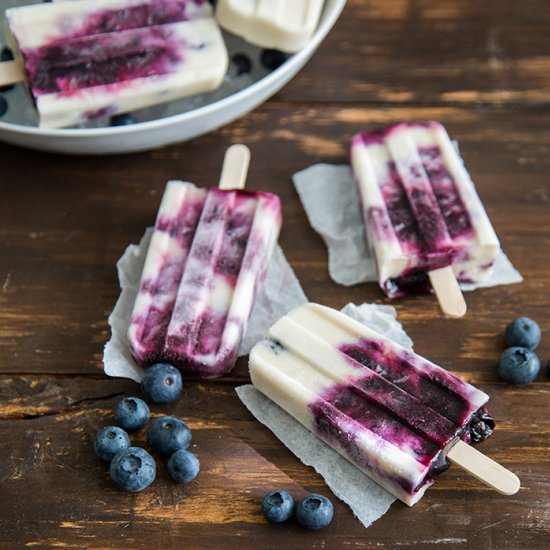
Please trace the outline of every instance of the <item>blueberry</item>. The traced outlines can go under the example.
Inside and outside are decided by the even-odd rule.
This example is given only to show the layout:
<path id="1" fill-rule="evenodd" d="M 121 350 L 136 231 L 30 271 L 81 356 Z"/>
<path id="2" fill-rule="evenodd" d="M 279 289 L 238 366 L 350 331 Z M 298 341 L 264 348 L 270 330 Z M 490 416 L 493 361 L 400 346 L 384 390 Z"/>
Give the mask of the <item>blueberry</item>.
<path id="1" fill-rule="evenodd" d="M 123 126 L 132 125 L 137 122 L 134 116 L 125 112 L 124 114 L 115 115 L 111 117 L 110 122 L 110 126 Z"/>
<path id="2" fill-rule="evenodd" d="M 450 464 L 443 452 L 439 452 L 435 459 L 432 463 L 431 468 L 431 475 L 437 475 L 447 470 L 450 466 Z"/>
<path id="3" fill-rule="evenodd" d="M 492 435 L 495 426 L 495 422 L 493 418 L 485 407 L 480 409 L 473 415 L 469 425 L 470 441 L 476 443 L 483 441 Z"/>
<path id="4" fill-rule="evenodd" d="M 296 517 L 299 524 L 309 530 L 319 530 L 329 525 L 332 521 L 334 512 L 332 502 L 327 498 L 318 494 L 311 494 L 300 501 L 297 506 L 296 511 Z"/>
<path id="5" fill-rule="evenodd" d="M 0 117 L 5 115 L 8 110 L 8 103 L 6 99 L 4 97 L 0 96 Z"/>
<path id="6" fill-rule="evenodd" d="M 98 457 L 105 461 L 111 461 L 118 452 L 129 447 L 130 445 L 130 439 L 127 433 L 122 429 L 116 426 L 107 426 L 100 431 L 96 436 L 95 443 L 95 452 Z"/>
<path id="7" fill-rule="evenodd" d="M 147 369 L 141 383 L 141 388 L 146 397 L 150 400 L 156 403 L 169 403 L 175 401 L 181 394 L 183 384 L 181 374 L 173 365 L 158 363 Z"/>
<path id="8" fill-rule="evenodd" d="M 509 347 L 514 347 L 514 346 L 526 348 L 533 350 L 539 345 L 541 338 L 541 332 L 537 323 L 531 319 L 526 317 L 521 317 L 511 322 L 507 327 L 505 331 L 505 338 L 506 342 Z"/>
<path id="9" fill-rule="evenodd" d="M 116 423 L 124 429 L 128 431 L 133 431 L 138 430 L 145 426 L 149 419 L 150 413 L 148 405 L 141 399 L 134 397 L 129 397 L 121 400 L 116 406 L 114 415 Z"/>
<path id="10" fill-rule="evenodd" d="M 200 463 L 196 455 L 184 449 L 180 449 L 171 455 L 167 463 L 167 470 L 174 481 L 181 483 L 187 483 L 193 480 L 198 474 L 200 470 Z"/>
<path id="11" fill-rule="evenodd" d="M 281 523 L 286 521 L 294 514 L 295 505 L 293 497 L 285 491 L 281 490 L 274 490 L 266 495 L 263 500 L 261 506 L 261 512 L 270 523 Z"/>
<path id="12" fill-rule="evenodd" d="M 147 439 L 153 450 L 163 455 L 167 456 L 181 449 L 187 449 L 192 439 L 191 431 L 183 420 L 169 416 L 164 416 L 154 420 L 148 428 Z"/>
<path id="13" fill-rule="evenodd" d="M 498 369 L 499 374 L 502 379 L 511 384 L 525 384 L 529 383 L 536 378 L 540 370 L 540 360 L 534 352 L 526 348 L 518 347 L 510 347 L 504 351 L 500 358 Z"/>
<path id="14" fill-rule="evenodd" d="M 264 67 L 271 71 L 272 71 L 278 68 L 287 60 L 288 56 L 284 53 L 278 50 L 270 49 L 264 49 L 261 54 L 260 60 Z"/>
<path id="15" fill-rule="evenodd" d="M 4 47 L 0 52 L 0 61 L 3 62 L 13 61 L 15 58 L 13 52 L 10 48 L 6 47 Z"/>
<path id="16" fill-rule="evenodd" d="M 123 490 L 131 492 L 138 492 L 143 490 L 153 482 L 156 476 L 156 463 L 152 456 L 144 449 L 137 447 L 129 447 L 116 454 L 111 463 L 110 468 L 110 475 L 113 482 Z"/>
<path id="17" fill-rule="evenodd" d="M 232 58 L 232 62 L 236 69 L 236 75 L 239 76 L 243 74 L 247 74 L 251 72 L 252 67 L 252 63 L 249 57 L 245 54 L 237 53 Z"/>

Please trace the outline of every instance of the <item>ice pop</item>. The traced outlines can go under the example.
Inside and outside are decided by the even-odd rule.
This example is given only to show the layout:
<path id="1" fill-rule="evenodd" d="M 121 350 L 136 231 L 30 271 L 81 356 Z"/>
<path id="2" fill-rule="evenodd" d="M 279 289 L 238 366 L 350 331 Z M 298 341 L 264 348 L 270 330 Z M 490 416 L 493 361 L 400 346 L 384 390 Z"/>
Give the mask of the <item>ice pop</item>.
<path id="1" fill-rule="evenodd" d="M 441 368 L 339 312 L 317 304 L 307 304 L 292 311 L 272 326 L 267 339 L 257 344 L 250 353 L 250 374 L 254 386 L 370 477 L 408 505 L 414 505 L 423 495 L 446 458 L 459 463 L 487 483 L 506 494 L 514 494 L 519 488 L 519 481 L 515 475 L 467 445 L 472 433 L 480 434 L 479 424 L 486 415 L 488 395 Z M 465 455 L 472 461 L 468 467 Z"/>
<path id="2" fill-rule="evenodd" d="M 296 52 L 305 46 L 317 27 L 323 7 L 323 0 L 219 0 L 216 9 L 216 17 L 221 27 L 232 33 L 242 37 L 249 42 L 264 48 L 275 49 L 290 53 Z"/>
<path id="3" fill-rule="evenodd" d="M 391 297 L 429 288 L 428 277 L 434 287 L 436 273 L 450 273 L 451 268 L 459 282 L 482 282 L 491 275 L 493 266 L 500 249 L 499 241 L 462 160 L 443 126 L 436 122 L 404 123 L 373 131 L 364 132 L 354 137 L 351 152 L 352 164 L 362 201 L 367 237 L 376 259 L 380 286 Z"/>
<path id="4" fill-rule="evenodd" d="M 145 263 L 128 333 L 129 347 L 137 363 L 145 367 L 160 360 L 171 363 L 187 374 L 204 378 L 217 378 L 232 368 L 236 360 L 240 343 L 246 329 L 256 293 L 263 280 L 281 225 L 281 206 L 277 196 L 269 193 L 240 190 L 246 175 L 248 150 L 242 146 L 235 146 L 228 151 L 219 188 L 203 189 L 188 183 L 170 182 L 167 186 L 159 211 Z"/>
<path id="5" fill-rule="evenodd" d="M 63 127 L 79 124 L 101 116 L 131 111 L 214 89 L 220 84 L 226 72 L 228 61 L 226 48 L 209 3 L 205 0 L 81 0 L 77 2 L 58 2 L 13 8 L 6 11 L 8 38 L 17 55 L 16 61 L 0 64 L 0 85 L 26 80 L 38 114 L 40 127 Z"/>

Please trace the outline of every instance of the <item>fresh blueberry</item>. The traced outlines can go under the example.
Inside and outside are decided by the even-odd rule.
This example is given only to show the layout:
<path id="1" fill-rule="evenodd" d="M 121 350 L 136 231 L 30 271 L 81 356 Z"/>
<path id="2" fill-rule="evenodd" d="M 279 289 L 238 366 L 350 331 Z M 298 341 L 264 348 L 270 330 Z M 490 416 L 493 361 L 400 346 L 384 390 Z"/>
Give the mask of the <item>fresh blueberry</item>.
<path id="1" fill-rule="evenodd" d="M 319 530 L 329 525 L 333 518 L 334 510 L 331 501 L 327 498 L 318 494 L 311 494 L 300 501 L 297 506 L 296 511 L 296 517 L 299 524 L 309 530 Z"/>
<path id="2" fill-rule="evenodd" d="M 144 449 L 137 447 L 129 447 L 116 454 L 111 463 L 110 468 L 110 475 L 113 482 L 123 490 L 131 492 L 138 492 L 143 490 L 153 482 L 156 476 L 156 464 L 154 458 Z"/>
<path id="3" fill-rule="evenodd" d="M 173 480 L 179 483 L 187 483 L 193 480 L 198 474 L 200 470 L 200 463 L 196 455 L 184 449 L 180 449 L 171 455 L 167 463 L 167 469 Z"/>
<path id="4" fill-rule="evenodd" d="M 127 113 L 122 114 L 111 116 L 110 123 L 111 126 L 123 126 L 132 125 L 136 123 L 135 117 Z"/>
<path id="5" fill-rule="evenodd" d="M 4 116 L 8 110 L 8 103 L 6 99 L 2 96 L 0 96 L 0 117 Z"/>
<path id="6" fill-rule="evenodd" d="M 8 62 L 14 60 L 14 55 L 11 49 L 5 46 L 0 52 L 0 62 Z M 6 92 L 14 88 L 14 85 L 7 85 L 0 88 L 0 92 Z M 4 99 L 5 104 L 2 110 L 2 116 L 7 110 L 7 103 Z"/>
<path id="7" fill-rule="evenodd" d="M 181 374 L 178 369 L 168 364 L 158 363 L 147 369 L 141 383 L 141 387 L 143 392 L 148 399 L 156 403 L 169 403 L 174 401 L 181 395 L 183 384 Z"/>
<path id="8" fill-rule="evenodd" d="M 274 490 L 266 495 L 263 500 L 261 506 L 261 512 L 270 523 L 281 523 L 286 521 L 294 514 L 295 505 L 293 497 L 285 491 L 281 490 Z"/>
<path id="9" fill-rule="evenodd" d="M 271 71 L 272 71 L 278 68 L 287 60 L 288 56 L 284 53 L 278 50 L 270 49 L 264 49 L 261 54 L 260 60 L 264 67 Z"/>
<path id="10" fill-rule="evenodd" d="M 116 423 L 124 429 L 128 431 L 135 431 L 140 429 L 145 426 L 149 419 L 150 413 L 148 405 L 141 399 L 134 397 L 129 397 L 121 400 L 116 406 L 114 415 Z"/>
<path id="11" fill-rule="evenodd" d="M 148 428 L 147 436 L 147 440 L 153 450 L 160 454 L 168 456 L 181 449 L 187 449 L 192 439 L 191 431 L 183 420 L 169 416 L 164 416 L 154 420 Z"/>
<path id="12" fill-rule="evenodd" d="M 498 369 L 499 374 L 502 379 L 511 384 L 525 384 L 529 383 L 536 378 L 540 370 L 540 360 L 534 352 L 526 348 L 518 347 L 510 347 L 504 351 L 500 358 Z"/>
<path id="13" fill-rule="evenodd" d="M 526 317 L 521 317 L 511 322 L 507 327 L 505 331 L 505 338 L 506 342 L 509 347 L 514 347 L 514 346 L 526 348 L 533 350 L 539 345 L 541 338 L 541 332 L 537 323 L 531 319 Z"/>
<path id="14" fill-rule="evenodd" d="M 245 54 L 237 53 L 232 58 L 232 62 L 236 69 L 236 75 L 239 76 L 243 74 L 247 74 L 251 72 L 252 67 L 252 63 L 249 57 Z"/>
<path id="15" fill-rule="evenodd" d="M 98 433 L 95 440 L 95 452 L 98 457 L 105 461 L 111 461 L 118 452 L 129 447 L 130 445 L 130 439 L 127 433 L 122 429 L 116 426 L 107 426 Z"/>

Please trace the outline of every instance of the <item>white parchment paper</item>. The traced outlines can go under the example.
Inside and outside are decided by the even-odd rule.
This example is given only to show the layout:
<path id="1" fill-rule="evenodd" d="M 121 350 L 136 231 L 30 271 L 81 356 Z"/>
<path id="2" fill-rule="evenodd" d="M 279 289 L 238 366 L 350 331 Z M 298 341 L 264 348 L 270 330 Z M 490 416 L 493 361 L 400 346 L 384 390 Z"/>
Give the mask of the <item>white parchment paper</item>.
<path id="1" fill-rule="evenodd" d="M 348 505 L 363 525 L 367 527 L 387 512 L 395 497 L 373 481 L 297 421 L 251 385 L 236 387 L 238 396 L 255 418 L 269 428 L 283 444 L 305 464 L 314 468 L 323 478 L 334 494 Z M 412 351 L 412 342 L 396 318 L 396 313 L 394 307 L 371 304 L 348 304 L 341 310 L 353 318 L 399 343 Z"/>
<path id="2" fill-rule="evenodd" d="M 138 245 L 129 245 L 117 264 L 117 269 L 121 293 L 108 320 L 111 331 L 111 338 L 105 345 L 103 359 L 105 373 L 109 376 L 127 378 L 140 382 L 144 370 L 136 365 L 129 351 L 127 341 L 127 332 L 133 307 L 139 286 L 141 274 L 152 233 L 151 227 L 146 232 Z M 306 302 L 307 299 L 294 273 L 288 263 L 280 247 L 275 248 L 266 277 L 255 302 L 247 330 L 240 347 L 239 356 L 246 355 L 257 341 L 261 339 L 273 323 L 292 309 Z"/>
<path id="3" fill-rule="evenodd" d="M 311 225 L 321 236 L 327 245 L 329 260 L 329 274 L 336 283 L 348 286 L 365 282 L 377 280 L 374 259 L 371 255 L 367 243 L 360 208 L 360 201 L 350 167 L 346 165 L 317 164 L 297 173 L 293 177 L 294 183 Z M 466 292 L 478 288 L 518 283 L 523 281 L 521 274 L 516 270 L 502 250 L 497 259 L 491 278 L 480 284 L 461 284 L 461 288 Z"/>

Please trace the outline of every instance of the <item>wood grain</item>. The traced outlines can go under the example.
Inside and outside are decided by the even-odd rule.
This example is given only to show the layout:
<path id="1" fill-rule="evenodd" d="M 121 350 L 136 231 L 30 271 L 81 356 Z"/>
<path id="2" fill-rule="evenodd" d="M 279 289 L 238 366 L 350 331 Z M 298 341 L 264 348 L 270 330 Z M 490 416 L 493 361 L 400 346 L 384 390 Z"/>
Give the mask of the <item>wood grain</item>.
<path id="1" fill-rule="evenodd" d="M 547 447 L 550 425 L 546 411 L 548 393 L 527 389 L 527 393 L 481 384 L 481 388 L 501 397 L 493 401 L 493 411 L 500 421 L 498 435 L 478 447 L 520 475 L 524 486 L 515 497 L 500 497 L 455 467 L 442 474 L 428 496 L 412 509 L 398 503 L 365 533 L 344 504 L 335 499 L 336 519 L 331 529 L 319 534 L 305 533 L 293 524 L 277 527 L 266 524 L 259 513 L 259 504 L 268 487 L 281 486 L 299 497 L 312 490 L 330 495 L 322 480 L 290 454 L 265 427 L 255 421 L 240 402 L 230 384 L 188 384 L 181 400 L 175 405 L 153 407 L 153 414 L 175 414 L 186 419 L 193 431 L 193 449 L 201 459 L 202 473 L 187 487 L 178 486 L 169 480 L 160 462 L 158 481 L 143 494 L 129 495 L 115 489 L 108 479 L 105 465 L 96 458 L 91 449 L 96 430 L 112 421 L 112 410 L 121 394 L 136 392 L 132 382 L 40 376 L 1 378 L 0 439 L 4 442 L 0 449 L 2 498 L 0 502 L 0 548 L 17 540 L 29 547 L 52 548 L 58 543 L 77 548 L 150 548 L 153 543 L 169 547 L 218 548 L 228 536 L 230 547 L 262 540 L 287 548 L 316 547 L 336 548 L 343 547 L 394 548 L 418 541 L 420 547 L 441 541 L 458 546 L 467 544 L 474 548 L 531 548 L 547 530 L 548 503 L 546 497 L 549 487 L 547 474 L 550 463 Z M 144 436 L 140 432 L 132 441 L 143 444 Z M 529 418 L 539 413 L 536 426 Z M 32 494 L 32 502 L 21 497 Z M 44 407 L 38 416 L 35 407 Z M 28 408 L 29 417 L 20 414 Z"/>
<path id="2" fill-rule="evenodd" d="M 550 77 L 547 70 L 550 59 L 548 44 L 548 27 L 550 23 L 550 12 L 546 0 L 526 0 L 519 2 L 488 0 L 481 2 L 474 0 L 441 1 L 437 0 L 349 0 L 343 15 L 304 73 L 279 94 L 280 99 L 306 104 L 316 102 L 339 102 L 396 104 L 466 104 L 547 105 L 550 100 Z"/>
<path id="3" fill-rule="evenodd" d="M 48 155 L 0 145 L 0 468 L 0 548 L 182 548 L 365 549 L 430 548 L 508 550 L 546 548 L 550 539 L 550 421 L 548 413 L 550 381 L 543 373 L 528 387 L 512 387 L 497 379 L 496 364 L 503 347 L 502 332 L 509 320 L 521 314 L 536 318 L 544 333 L 538 354 L 545 363 L 550 356 L 549 288 L 550 284 L 550 101 L 550 12 L 544 0 L 476 2 L 472 0 L 350 0 L 340 21 L 306 69 L 275 98 L 234 124 L 189 143 L 137 155 L 95 158 Z M 345 505 L 333 497 L 336 511 L 334 525 L 322 532 L 306 533 L 293 524 L 277 527 L 266 524 L 257 510 L 262 496 L 274 486 L 285 487 L 298 497 L 312 490 L 330 495 L 321 478 L 301 463 L 246 411 L 234 393 L 235 386 L 249 381 L 245 359 L 227 377 L 207 384 L 186 380 L 185 395 L 176 405 L 154 408 L 154 414 L 178 414 L 190 422 L 203 471 L 187 488 L 171 484 L 161 464 L 159 480 L 145 493 L 131 496 L 116 490 L 90 448 L 96 430 L 112 420 L 112 410 L 119 397 L 140 392 L 134 383 L 104 378 L 100 358 L 109 334 L 106 320 L 119 294 L 115 265 L 128 243 L 137 242 L 147 226 L 152 224 L 166 180 L 177 178 L 204 185 L 217 184 L 223 154 L 229 144 L 242 141 L 252 149 L 249 188 L 277 192 L 283 200 L 285 220 L 280 242 L 310 299 L 338 308 L 350 301 L 389 303 L 374 283 L 345 288 L 332 283 L 328 275 L 326 248 L 310 227 L 291 183 L 291 174 L 317 162 L 346 163 L 350 136 L 366 127 L 414 118 L 442 120 L 459 146 L 508 255 L 526 278 L 524 284 L 467 292 L 468 313 L 464 319 L 444 320 L 432 296 L 421 296 L 393 302 L 418 351 L 489 393 L 498 430 L 478 448 L 520 475 L 523 488 L 513 497 L 499 496 L 453 466 L 412 510 L 398 503 L 366 532 Z"/>

